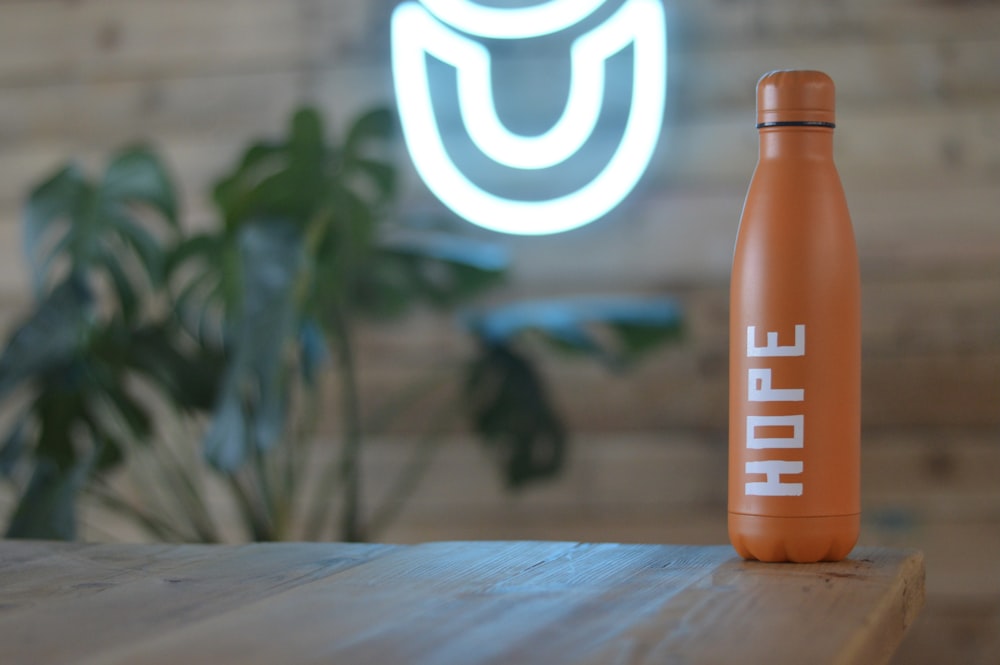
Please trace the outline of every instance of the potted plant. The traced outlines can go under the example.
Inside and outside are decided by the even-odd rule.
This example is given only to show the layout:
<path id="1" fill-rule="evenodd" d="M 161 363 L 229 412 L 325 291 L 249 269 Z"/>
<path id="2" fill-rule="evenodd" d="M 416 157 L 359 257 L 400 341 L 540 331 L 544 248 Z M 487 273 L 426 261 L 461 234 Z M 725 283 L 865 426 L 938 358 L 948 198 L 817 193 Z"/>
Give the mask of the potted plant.
<path id="1" fill-rule="evenodd" d="M 14 486 L 19 497 L 6 534 L 12 537 L 74 538 L 80 497 L 110 508 L 159 539 L 214 541 L 224 537 L 207 496 L 209 486 L 224 490 L 238 509 L 243 539 L 268 540 L 289 538 L 359 540 L 377 535 L 412 491 L 444 429 L 458 417 L 495 450 L 506 482 L 515 488 L 559 472 L 568 437 L 525 339 L 534 336 L 618 366 L 679 333 L 680 313 L 669 299 L 592 298 L 473 307 L 476 297 L 501 283 L 509 266 L 505 254 L 494 246 L 439 229 L 417 228 L 401 223 L 394 207 L 398 172 L 388 155 L 396 121 L 386 109 L 368 111 L 352 121 L 341 142 L 327 137 L 320 114 L 309 108 L 295 112 L 286 137 L 252 144 L 212 191 L 221 222 L 205 232 L 185 233 L 179 221 L 176 191 L 161 160 L 148 147 L 127 148 L 114 155 L 101 179 L 93 180 L 74 165 L 64 167 L 32 191 L 25 209 L 25 243 L 35 286 L 35 303 L 0 355 L 0 400 L 21 406 L 0 449 L 0 471 Z M 377 406 L 361 403 L 356 338 L 362 321 L 397 321 L 414 307 L 431 307 L 457 320 L 476 341 L 469 356 L 452 369 L 450 386 L 458 393 L 426 421 L 413 458 L 382 505 L 365 513 L 359 504 L 361 448 L 425 385 L 423 376 Z M 338 454 L 324 462 L 320 483 L 306 483 L 321 453 L 314 417 L 325 398 L 320 377 L 331 372 L 340 387 Z M 164 423 L 182 422 L 198 435 L 166 436 Z M 127 483 L 141 463 L 143 481 Z"/>

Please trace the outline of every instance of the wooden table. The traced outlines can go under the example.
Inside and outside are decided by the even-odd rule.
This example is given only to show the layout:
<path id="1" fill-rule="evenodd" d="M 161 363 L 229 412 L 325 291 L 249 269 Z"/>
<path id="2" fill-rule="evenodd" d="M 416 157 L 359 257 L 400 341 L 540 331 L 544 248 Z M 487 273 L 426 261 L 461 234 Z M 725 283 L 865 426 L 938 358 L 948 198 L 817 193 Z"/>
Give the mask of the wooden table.
<path id="1" fill-rule="evenodd" d="M 262 544 L 241 546 L 101 545 L 0 541 L 0 663 L 7 665 L 68 663 L 75 665 L 232 663 L 242 665 L 352 664 L 439 665 L 596 663 L 734 663 L 757 664 L 881 663 L 887 661 L 923 603 L 923 559 L 917 552 L 859 548 L 846 563 L 806 565 L 745 563 L 728 547 L 520 542 L 431 543 L 414 546 L 339 544 Z"/>

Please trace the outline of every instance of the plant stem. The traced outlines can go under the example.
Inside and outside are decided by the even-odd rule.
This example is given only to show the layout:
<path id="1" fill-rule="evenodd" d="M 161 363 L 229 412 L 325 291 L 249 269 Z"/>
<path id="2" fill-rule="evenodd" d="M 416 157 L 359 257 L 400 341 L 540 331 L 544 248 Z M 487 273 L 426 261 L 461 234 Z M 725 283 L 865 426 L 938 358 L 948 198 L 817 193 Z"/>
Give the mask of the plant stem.
<path id="1" fill-rule="evenodd" d="M 296 492 L 301 490 L 300 485 L 305 482 L 308 463 L 317 446 L 317 426 L 321 391 L 318 380 L 316 384 L 301 391 L 303 406 L 300 420 L 293 429 L 289 440 L 287 466 L 284 476 L 284 495 L 289 498 L 290 509 L 294 509 L 296 504 Z M 307 504 L 307 496 L 303 493 L 301 500 L 304 509 Z"/>
<path id="2" fill-rule="evenodd" d="M 406 387 L 396 392 L 376 407 L 364 421 L 363 431 L 367 437 L 380 436 L 395 419 L 412 408 L 422 400 L 452 379 L 452 375 L 458 369 L 455 365 L 443 363 L 433 371 L 412 382 Z"/>
<path id="3" fill-rule="evenodd" d="M 268 525 L 266 536 L 258 539 L 267 541 L 280 539 L 279 513 L 271 486 L 271 481 L 266 457 L 254 439 L 249 446 L 252 452 L 252 472 L 255 479 L 254 485 L 257 489 L 259 498 L 259 505 L 264 517 L 262 522 Z"/>
<path id="4" fill-rule="evenodd" d="M 340 524 L 339 539 L 345 542 L 360 542 L 365 539 L 361 520 L 361 482 L 360 457 L 362 440 L 360 399 L 350 326 L 344 312 L 336 309 L 331 317 L 334 334 L 334 342 L 340 367 L 342 409 L 343 413 L 343 440 L 339 468 L 343 490 L 343 501 Z"/>
<path id="5" fill-rule="evenodd" d="M 132 520 L 156 538 L 162 541 L 171 542 L 189 542 L 189 537 L 177 530 L 171 525 L 154 514 L 147 512 L 120 496 L 102 480 L 95 478 L 86 491 L 92 498 L 112 511 Z"/>
<path id="6" fill-rule="evenodd" d="M 206 543 L 214 543 L 221 542 L 220 535 L 215 525 L 210 508 L 202 494 L 198 463 L 198 459 L 187 461 L 183 459 L 181 453 L 172 447 L 173 441 L 165 440 L 153 448 L 160 456 L 159 463 L 165 474 L 175 476 L 180 490 L 178 495 L 187 506 L 186 515 L 191 519 L 191 525 L 200 541 Z M 182 440 L 185 434 L 194 436 L 189 433 L 176 433 Z M 181 418 L 180 414 L 175 414 L 176 418 Z"/>
<path id="7" fill-rule="evenodd" d="M 223 477 L 229 486 L 241 512 L 245 527 L 248 531 L 252 541 L 257 542 L 266 542 L 272 540 L 270 536 L 271 530 L 266 518 L 255 504 L 254 499 L 246 490 L 237 475 L 233 473 L 224 473 Z"/>
<path id="8" fill-rule="evenodd" d="M 378 533 L 384 529 L 398 516 L 406 501 L 418 487 L 428 468 L 442 440 L 441 436 L 447 426 L 457 416 L 457 412 L 448 404 L 436 414 L 428 430 L 416 444 L 416 447 L 406 464 L 396 477 L 382 502 L 374 512 L 369 524 L 369 532 Z"/>

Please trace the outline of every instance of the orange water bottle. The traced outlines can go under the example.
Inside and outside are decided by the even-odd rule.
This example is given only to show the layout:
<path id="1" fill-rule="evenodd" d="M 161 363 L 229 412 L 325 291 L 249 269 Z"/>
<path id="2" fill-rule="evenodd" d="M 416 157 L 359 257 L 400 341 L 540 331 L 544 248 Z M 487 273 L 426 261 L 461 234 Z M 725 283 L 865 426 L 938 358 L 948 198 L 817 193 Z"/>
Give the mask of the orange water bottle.
<path id="1" fill-rule="evenodd" d="M 844 559 L 857 541 L 860 523 L 860 281 L 855 241 L 843 190 L 833 159 L 834 85 L 829 76 L 817 71 L 775 71 L 764 76 L 757 85 L 757 116 L 760 144 L 759 160 L 749 187 L 738 232 L 731 279 L 730 322 L 729 539 L 740 555 L 751 560 L 806 562 Z"/>

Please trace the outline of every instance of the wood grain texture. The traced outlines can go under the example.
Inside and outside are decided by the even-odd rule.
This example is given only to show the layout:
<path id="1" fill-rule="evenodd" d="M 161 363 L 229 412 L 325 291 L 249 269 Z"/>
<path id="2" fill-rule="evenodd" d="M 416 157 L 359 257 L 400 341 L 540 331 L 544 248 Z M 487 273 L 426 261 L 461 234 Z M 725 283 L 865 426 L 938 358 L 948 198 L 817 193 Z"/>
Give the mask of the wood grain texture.
<path id="1" fill-rule="evenodd" d="M 233 546 L 222 549 L 193 545 L 172 546 L 48 545 L 11 543 L 0 546 L 0 561 L 20 555 L 23 547 L 34 548 L 32 560 L 5 566 L 0 573 L 0 635 L 0 663 L 73 663 L 103 652 L 111 643 L 148 638 L 253 602 L 352 566 L 391 550 L 391 546 L 345 546 L 333 551 L 284 544 Z"/>
<path id="2" fill-rule="evenodd" d="M 923 559 L 913 551 L 860 548 L 849 561 L 836 564 L 772 565 L 743 562 L 726 546 L 583 544 L 563 542 L 493 542 L 431 543 L 415 546 L 312 544 L 198 547 L 94 546 L 0 542 L 0 567 L 21 571 L 19 582 L 31 595 L 9 603 L 6 587 L 0 587 L 0 662 L 91 665 L 178 663 L 426 663 L 434 665 L 496 663 L 709 663 L 732 662 L 875 664 L 887 661 L 923 604 Z M 28 565 L 34 557 L 55 563 L 61 582 Z"/>

